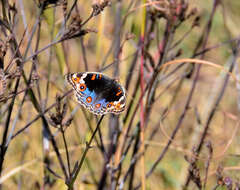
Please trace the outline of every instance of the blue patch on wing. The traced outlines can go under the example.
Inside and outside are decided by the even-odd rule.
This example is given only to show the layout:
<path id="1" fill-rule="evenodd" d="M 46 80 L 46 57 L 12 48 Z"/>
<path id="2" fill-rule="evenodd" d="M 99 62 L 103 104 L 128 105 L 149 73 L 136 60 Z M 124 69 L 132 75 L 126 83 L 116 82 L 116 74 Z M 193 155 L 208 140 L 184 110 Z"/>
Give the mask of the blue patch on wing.
<path id="1" fill-rule="evenodd" d="M 86 89 L 83 93 L 82 102 L 87 106 L 88 106 L 92 105 L 95 101 L 97 96 L 95 92 L 94 91 L 90 91 L 87 87 Z M 87 102 L 87 98 L 90 97 L 92 98 L 91 102 Z"/>
<path id="2" fill-rule="evenodd" d="M 95 105 L 100 104 L 102 105 L 97 109 L 102 109 L 100 108 L 105 107 L 105 109 L 108 102 L 105 101 L 105 99 L 101 99 L 95 102 L 94 103 L 94 108 L 95 106 Z"/>

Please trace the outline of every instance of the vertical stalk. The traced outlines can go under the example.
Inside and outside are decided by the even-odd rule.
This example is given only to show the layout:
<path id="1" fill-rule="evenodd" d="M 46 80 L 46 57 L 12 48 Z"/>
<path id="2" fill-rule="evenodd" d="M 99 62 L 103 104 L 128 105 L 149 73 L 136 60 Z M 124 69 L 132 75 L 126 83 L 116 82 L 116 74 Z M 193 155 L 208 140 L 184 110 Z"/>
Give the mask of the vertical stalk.
<path id="1" fill-rule="evenodd" d="M 140 134 L 140 138 L 141 144 L 140 151 L 142 154 L 140 161 L 141 165 L 141 180 L 142 184 L 141 189 L 144 190 L 145 190 L 145 177 L 144 152 L 144 104 L 143 99 L 141 99 L 140 106 L 140 127 L 141 129 Z M 140 81 L 141 94 L 144 94 L 144 37 L 146 25 L 146 6 L 144 6 L 142 10 L 142 16 L 141 35 L 140 37 L 141 41 L 141 57 L 140 74 L 141 74 Z M 142 0 L 142 3 L 145 4 L 146 2 L 146 0 Z"/>

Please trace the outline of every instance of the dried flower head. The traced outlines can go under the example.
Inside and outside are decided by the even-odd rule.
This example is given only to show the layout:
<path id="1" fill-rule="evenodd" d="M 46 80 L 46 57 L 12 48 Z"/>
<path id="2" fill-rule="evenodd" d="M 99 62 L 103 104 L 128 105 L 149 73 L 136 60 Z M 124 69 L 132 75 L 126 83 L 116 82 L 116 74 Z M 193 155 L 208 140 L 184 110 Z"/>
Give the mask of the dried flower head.
<path id="1" fill-rule="evenodd" d="M 232 189 L 233 183 L 232 179 L 229 177 L 225 177 L 224 179 L 224 183 L 227 188 L 228 189 Z"/>
<path id="2" fill-rule="evenodd" d="M 101 13 L 104 9 L 106 7 L 110 5 L 110 0 L 94 0 L 92 5 L 93 11 L 93 16 L 96 16 Z"/>
<path id="3" fill-rule="evenodd" d="M 50 113 L 49 115 L 50 119 L 49 117 L 49 122 L 52 126 L 57 127 L 60 125 L 63 127 L 63 126 L 68 127 L 71 123 L 71 122 L 73 119 L 71 115 L 70 118 L 64 119 L 66 115 L 67 111 L 67 104 L 65 100 L 62 105 L 61 98 L 57 93 L 56 98 L 56 108 L 55 106 L 56 113 Z M 65 119 L 65 123 L 64 121 Z"/>

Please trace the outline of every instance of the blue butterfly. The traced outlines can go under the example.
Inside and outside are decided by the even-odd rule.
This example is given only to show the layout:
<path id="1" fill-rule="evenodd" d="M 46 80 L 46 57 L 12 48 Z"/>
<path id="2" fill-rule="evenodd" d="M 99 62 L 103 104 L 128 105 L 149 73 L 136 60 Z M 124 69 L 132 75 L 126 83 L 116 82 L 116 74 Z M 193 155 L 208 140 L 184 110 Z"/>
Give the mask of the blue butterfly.
<path id="1" fill-rule="evenodd" d="M 66 75 L 67 82 L 71 85 L 74 90 L 77 101 L 86 108 L 90 111 L 95 114 L 102 115 L 107 113 L 111 113 L 118 114 L 124 111 L 126 104 L 126 94 L 124 89 L 117 81 L 106 76 L 101 73 L 95 72 L 84 72 L 80 73 L 71 73 Z"/>

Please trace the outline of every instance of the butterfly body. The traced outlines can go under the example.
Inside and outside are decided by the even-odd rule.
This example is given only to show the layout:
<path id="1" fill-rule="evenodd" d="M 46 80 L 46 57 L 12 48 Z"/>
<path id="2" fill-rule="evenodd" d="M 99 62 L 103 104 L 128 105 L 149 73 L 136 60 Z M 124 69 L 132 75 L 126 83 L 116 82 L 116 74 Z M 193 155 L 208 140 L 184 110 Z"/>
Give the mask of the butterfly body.
<path id="1" fill-rule="evenodd" d="M 67 82 L 71 85 L 74 90 L 77 101 L 86 108 L 90 111 L 95 114 L 102 115 L 108 113 L 120 114 L 125 108 L 126 101 L 125 90 L 117 81 L 106 76 L 101 73 L 95 72 L 83 72 L 81 73 L 71 73 L 66 75 Z"/>

